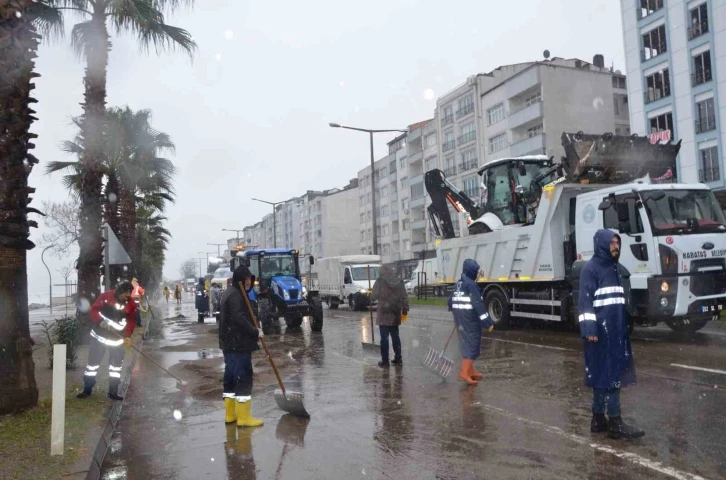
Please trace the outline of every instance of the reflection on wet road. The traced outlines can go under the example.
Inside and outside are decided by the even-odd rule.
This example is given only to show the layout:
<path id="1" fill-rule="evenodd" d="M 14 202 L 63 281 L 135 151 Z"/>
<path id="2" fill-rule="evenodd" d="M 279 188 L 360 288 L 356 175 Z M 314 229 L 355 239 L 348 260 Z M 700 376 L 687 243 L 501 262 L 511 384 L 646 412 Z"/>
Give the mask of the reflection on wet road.
<path id="1" fill-rule="evenodd" d="M 147 340 L 143 348 L 190 383 L 189 395 L 184 396 L 174 388 L 175 382 L 143 359 L 139 359 L 104 468 L 103 478 L 156 479 L 330 479 L 353 478 L 446 479 L 505 478 L 723 478 L 726 467 L 724 452 L 726 374 L 678 367 L 673 364 L 723 371 L 726 364 L 726 337 L 717 331 L 686 339 L 656 328 L 635 332 L 633 343 L 640 384 L 623 391 L 624 417 L 646 430 L 646 437 L 633 442 L 615 441 L 589 433 L 591 392 L 583 387 L 581 344 L 577 334 L 558 328 L 532 328 L 498 332 L 483 340 L 482 356 L 477 363 L 485 378 L 478 387 L 466 387 L 455 381 L 455 371 L 444 383 L 420 365 L 430 346 L 440 349 L 451 327 L 445 310 L 414 309 L 401 331 L 405 366 L 384 371 L 376 365 L 378 358 L 361 350 L 362 331 L 371 334 L 366 314 L 327 310 L 323 333 L 311 333 L 306 322 L 301 331 L 268 336 L 268 341 L 287 383 L 303 390 L 310 420 L 288 415 L 276 408 L 272 393 L 276 385 L 262 353 L 255 354 L 255 384 L 253 411 L 266 425 L 252 430 L 224 426 L 221 396 L 221 365 L 213 321 L 200 327 L 188 305 L 181 307 L 187 319 L 165 320 L 164 338 Z M 179 314 L 175 306 L 169 306 L 169 318 Z M 453 342 L 447 354 L 459 358 Z M 174 410 L 181 412 L 181 419 L 175 421 Z"/>

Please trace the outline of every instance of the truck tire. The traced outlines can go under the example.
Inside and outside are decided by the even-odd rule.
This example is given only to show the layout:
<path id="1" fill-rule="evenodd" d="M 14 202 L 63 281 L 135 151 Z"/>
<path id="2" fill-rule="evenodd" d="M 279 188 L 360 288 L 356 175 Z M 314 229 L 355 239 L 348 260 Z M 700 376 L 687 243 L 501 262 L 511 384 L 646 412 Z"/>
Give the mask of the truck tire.
<path id="1" fill-rule="evenodd" d="M 328 301 L 329 309 L 338 309 L 339 304 L 337 298 L 333 298 L 331 297 Z"/>
<path id="2" fill-rule="evenodd" d="M 312 313 L 311 330 L 315 332 L 321 331 L 323 327 L 323 312 L 322 301 L 316 297 L 312 299 Z"/>
<path id="3" fill-rule="evenodd" d="M 708 323 L 708 319 L 688 320 L 690 319 L 670 319 L 666 320 L 666 324 L 674 331 L 680 333 L 694 333 L 700 330 Z"/>
<path id="4" fill-rule="evenodd" d="M 355 295 L 351 294 L 348 299 L 349 303 L 349 307 L 350 311 L 358 311 L 359 307 L 355 299 Z"/>
<path id="5" fill-rule="evenodd" d="M 291 316 L 285 317 L 285 321 L 288 329 L 296 329 L 300 327 L 302 325 L 303 317 L 299 315 L 293 315 L 295 316 Z"/>
<path id="6" fill-rule="evenodd" d="M 509 328 L 510 324 L 510 311 L 507 299 L 503 292 L 497 288 L 492 288 L 487 293 L 484 301 L 487 309 L 487 313 L 494 323 L 495 330 L 505 330 Z"/>

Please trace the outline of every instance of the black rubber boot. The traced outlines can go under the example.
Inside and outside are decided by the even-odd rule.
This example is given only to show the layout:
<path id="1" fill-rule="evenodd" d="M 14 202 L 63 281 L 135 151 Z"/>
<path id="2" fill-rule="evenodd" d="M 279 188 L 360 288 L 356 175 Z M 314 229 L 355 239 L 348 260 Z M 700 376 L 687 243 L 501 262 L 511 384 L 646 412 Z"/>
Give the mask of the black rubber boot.
<path id="1" fill-rule="evenodd" d="M 392 360 L 391 363 L 397 366 L 401 366 L 403 365 L 402 358 L 398 357 L 400 358 L 394 358 L 393 362 Z"/>
<path id="2" fill-rule="evenodd" d="M 124 397 L 117 394 L 118 393 L 113 393 L 109 392 L 107 396 L 108 396 L 109 399 L 117 401 L 123 401 L 124 399 Z"/>
<path id="3" fill-rule="evenodd" d="M 621 417 L 610 417 L 608 423 L 608 437 L 612 439 L 632 439 L 641 437 L 645 435 L 645 432 L 635 427 L 630 426 L 624 423 Z"/>
<path id="4" fill-rule="evenodd" d="M 608 423 L 606 418 L 604 414 L 600 413 L 599 415 L 594 413 L 592 418 L 591 423 L 590 429 L 591 433 L 600 433 L 608 431 Z"/>
<path id="5" fill-rule="evenodd" d="M 76 397 L 80 399 L 88 397 L 92 394 L 92 390 L 83 388 L 85 389 L 78 393 Z"/>
<path id="6" fill-rule="evenodd" d="M 389 362 L 379 361 L 378 364 L 379 367 L 384 368 L 390 368 L 390 364 Z"/>

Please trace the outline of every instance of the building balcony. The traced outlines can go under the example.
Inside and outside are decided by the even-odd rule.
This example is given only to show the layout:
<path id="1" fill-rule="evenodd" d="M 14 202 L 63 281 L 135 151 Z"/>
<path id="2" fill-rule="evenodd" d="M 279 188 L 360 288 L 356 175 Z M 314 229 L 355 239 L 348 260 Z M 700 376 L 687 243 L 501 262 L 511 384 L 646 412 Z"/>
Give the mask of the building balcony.
<path id="1" fill-rule="evenodd" d="M 708 82 L 712 80 L 712 74 L 710 70 L 701 70 L 695 72 L 697 73 L 692 74 L 692 86 L 697 86 Z"/>
<path id="2" fill-rule="evenodd" d="M 467 105 L 456 111 L 456 118 L 459 119 L 468 115 L 474 112 L 474 105 L 475 104 L 471 103 Z"/>
<path id="3" fill-rule="evenodd" d="M 423 151 L 421 150 L 416 153 L 409 155 L 408 160 L 409 166 L 421 162 L 423 159 Z"/>
<path id="4" fill-rule="evenodd" d="M 662 88 L 649 88 L 644 94 L 644 103 L 647 104 L 654 102 L 663 98 L 668 98 L 671 94 L 670 88 L 667 84 Z"/>
<path id="5" fill-rule="evenodd" d="M 529 154 L 538 153 L 543 153 L 545 146 L 545 135 L 544 133 L 536 135 L 517 142 L 510 145 L 510 153 L 512 157 L 516 157 Z"/>
<path id="6" fill-rule="evenodd" d="M 457 174 L 457 168 L 454 164 L 454 166 L 451 166 L 444 169 L 444 174 L 448 177 L 453 176 Z"/>
<path id="7" fill-rule="evenodd" d="M 476 169 L 478 166 L 478 160 L 476 159 L 471 159 L 471 160 L 459 164 L 458 168 L 461 173 L 465 172 L 469 170 Z"/>
<path id="8" fill-rule="evenodd" d="M 707 183 L 716 182 L 721 180 L 719 168 L 714 168 L 710 169 L 699 169 L 699 181 L 702 183 Z"/>
<path id="9" fill-rule="evenodd" d="M 522 93 L 532 89 L 540 83 L 539 67 L 535 66 L 511 78 L 505 83 L 506 93 L 507 97 L 511 99 Z"/>
<path id="10" fill-rule="evenodd" d="M 692 40 L 701 36 L 709 32 L 709 28 L 708 21 L 704 21 L 702 22 L 693 24 L 688 30 L 688 40 Z"/>
<path id="11" fill-rule="evenodd" d="M 415 231 L 416 230 L 421 230 L 426 228 L 427 226 L 427 221 L 424 217 L 424 219 L 417 220 L 411 223 L 411 229 Z"/>
<path id="12" fill-rule="evenodd" d="M 391 240 L 392 242 L 396 242 L 400 241 L 400 233 L 394 233 L 392 234 L 391 235 Z"/>
<path id="13" fill-rule="evenodd" d="M 425 205 L 427 196 L 424 194 L 416 198 L 412 198 L 410 201 L 409 208 L 412 208 L 411 209 Z"/>
<path id="14" fill-rule="evenodd" d="M 462 145 L 472 142 L 476 140 L 476 133 L 477 132 L 473 131 L 460 136 L 457 139 L 457 145 L 461 146 Z"/>
<path id="15" fill-rule="evenodd" d="M 715 116 L 712 115 L 700 118 L 695 121 L 695 133 L 700 134 L 698 133 L 703 133 L 715 130 L 716 128 Z"/>
<path id="16" fill-rule="evenodd" d="M 535 103 L 528 105 L 523 105 L 511 111 L 508 117 L 509 128 L 512 129 L 516 128 L 529 122 L 541 118 L 543 115 L 543 104 L 541 99 Z"/>
<path id="17" fill-rule="evenodd" d="M 409 145 L 414 141 L 420 138 L 422 134 L 422 128 L 418 128 L 416 129 L 408 132 L 406 136 L 406 140 L 408 145 Z"/>
<path id="18" fill-rule="evenodd" d="M 452 115 L 447 115 L 442 118 L 441 123 L 442 127 L 447 125 L 453 123 L 454 119 L 454 116 Z"/>
<path id="19" fill-rule="evenodd" d="M 452 141 L 444 142 L 442 145 L 442 151 L 446 152 L 447 151 L 453 150 L 455 148 L 456 144 L 455 140 L 450 140 Z"/>

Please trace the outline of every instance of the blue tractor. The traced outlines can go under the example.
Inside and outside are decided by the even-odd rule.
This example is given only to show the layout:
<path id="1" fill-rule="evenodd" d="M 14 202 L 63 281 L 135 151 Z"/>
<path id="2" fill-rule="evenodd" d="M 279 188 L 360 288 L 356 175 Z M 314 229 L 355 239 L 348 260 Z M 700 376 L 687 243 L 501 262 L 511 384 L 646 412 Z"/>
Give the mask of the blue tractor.
<path id="1" fill-rule="evenodd" d="M 288 329 L 300 328 L 304 316 L 311 317 L 311 331 L 321 331 L 323 326 L 323 312 L 322 301 L 317 291 L 308 291 L 301 281 L 299 262 L 299 252 L 295 249 L 262 249 L 236 252 L 230 263 L 232 271 L 239 265 L 246 265 L 256 277 L 255 289 L 257 300 L 258 319 L 265 333 L 271 332 L 279 327 L 279 317 L 284 318 Z M 311 266 L 315 261 L 311 255 L 309 259 Z"/>

